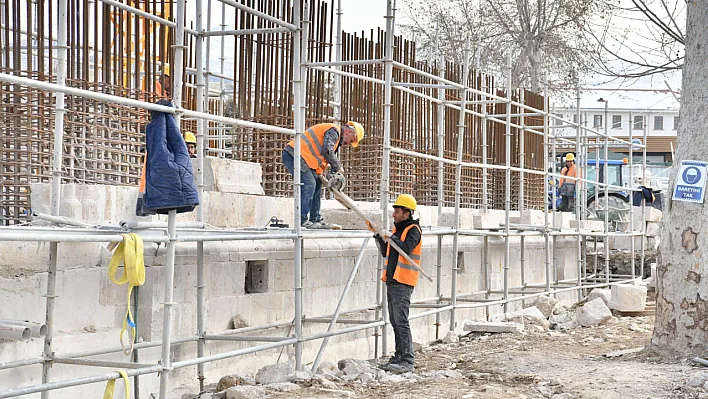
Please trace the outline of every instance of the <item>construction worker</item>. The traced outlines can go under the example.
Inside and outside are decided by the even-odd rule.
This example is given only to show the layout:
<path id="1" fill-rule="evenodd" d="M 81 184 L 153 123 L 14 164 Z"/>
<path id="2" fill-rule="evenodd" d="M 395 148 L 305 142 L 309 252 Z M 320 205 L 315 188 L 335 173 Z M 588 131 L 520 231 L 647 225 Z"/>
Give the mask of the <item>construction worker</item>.
<path id="1" fill-rule="evenodd" d="M 187 131 L 184 135 L 184 140 L 186 144 L 190 158 L 197 158 L 197 143 L 196 136 L 191 132 Z"/>
<path id="2" fill-rule="evenodd" d="M 331 173 L 337 174 L 337 178 L 342 187 L 345 181 L 342 174 L 344 170 L 337 155 L 337 151 L 340 147 L 349 145 L 356 148 L 364 137 L 364 130 L 361 124 L 351 121 L 344 125 L 328 123 L 317 124 L 307 129 L 301 138 L 301 155 L 300 159 L 301 167 L 301 226 L 311 229 L 324 229 L 332 227 L 324 222 L 320 214 L 320 203 L 322 182 L 319 177 L 330 166 Z M 282 154 L 282 160 L 291 175 L 294 175 L 294 138 L 285 147 Z"/>
<path id="3" fill-rule="evenodd" d="M 418 270 L 386 242 L 379 234 L 375 234 L 376 243 L 381 253 L 385 258 L 386 269 L 382 272 L 381 278 L 386 284 L 389 318 L 394 332 L 395 344 L 395 352 L 393 357 L 386 363 L 379 367 L 385 370 L 396 373 L 402 373 L 414 371 L 413 341 L 408 317 L 409 313 L 411 296 L 418 279 Z M 394 211 L 392 215 L 394 226 L 392 233 L 388 239 L 394 242 L 402 250 L 419 266 L 422 252 L 422 232 L 418 219 L 413 219 L 413 215 L 417 208 L 417 202 L 413 196 L 406 194 L 400 194 L 393 205 Z M 368 229 L 373 230 L 370 224 Z"/>
<path id="4" fill-rule="evenodd" d="M 570 153 L 567 153 L 564 158 L 566 164 L 560 173 L 564 176 L 560 180 L 560 193 L 561 197 L 560 212 L 573 212 L 575 205 L 575 201 L 576 185 L 579 181 L 568 179 L 566 177 L 571 177 L 576 178 L 580 177 L 580 172 L 579 167 L 576 166 L 574 154 Z"/>
<path id="5" fill-rule="evenodd" d="M 172 94 L 171 80 L 170 71 L 170 65 L 165 65 L 163 72 L 163 76 L 155 83 L 156 89 L 156 93 L 159 98 L 169 98 Z"/>

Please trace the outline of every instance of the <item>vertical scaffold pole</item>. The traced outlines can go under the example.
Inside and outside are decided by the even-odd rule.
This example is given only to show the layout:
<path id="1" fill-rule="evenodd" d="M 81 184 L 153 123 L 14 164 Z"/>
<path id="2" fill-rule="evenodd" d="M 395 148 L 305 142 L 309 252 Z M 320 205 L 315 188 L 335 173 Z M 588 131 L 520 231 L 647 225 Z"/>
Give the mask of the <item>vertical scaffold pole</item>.
<path id="1" fill-rule="evenodd" d="M 342 60 L 342 34 L 341 36 L 342 28 L 342 0 L 337 0 L 337 13 L 336 11 L 337 19 L 336 29 L 335 60 L 338 62 Z M 335 121 L 340 121 L 341 115 L 341 74 L 334 74 L 334 91 L 333 96 L 334 100 L 333 115 Z M 342 70 L 340 65 L 335 66 L 335 70 Z"/>
<path id="2" fill-rule="evenodd" d="M 381 182 L 380 191 L 380 203 L 382 211 L 382 224 L 384 229 L 389 229 L 388 200 L 390 188 L 390 164 L 391 142 L 391 112 L 392 104 L 393 54 L 393 40 L 395 17 L 395 0 L 387 0 L 387 6 L 386 23 L 385 52 L 384 65 L 385 69 L 384 102 L 384 129 Z M 387 290 L 383 291 L 381 304 L 382 308 L 382 316 L 384 320 L 384 326 L 382 329 L 382 354 L 388 354 L 387 335 L 387 329 L 389 325 L 387 307 Z M 382 258 L 379 262 L 383 262 Z"/>
<path id="3" fill-rule="evenodd" d="M 547 197 L 549 190 L 548 158 L 549 152 L 549 123 L 550 119 L 548 114 L 549 110 L 548 91 L 548 76 L 546 72 L 544 76 L 544 119 L 543 123 L 544 129 L 544 134 L 543 149 L 544 153 L 543 157 L 544 179 L 544 196 Z M 550 293 L 551 285 L 550 249 L 549 244 L 549 214 L 547 204 L 544 213 L 544 255 L 545 263 L 546 285 L 546 291 Z"/>
<path id="4" fill-rule="evenodd" d="M 54 317 L 56 293 L 58 242 L 50 242 L 50 262 L 47 279 L 45 323 L 47 327 L 47 334 L 44 339 L 43 352 L 44 362 L 42 366 L 42 383 L 50 383 L 50 371 L 53 354 Z M 61 187 L 63 156 L 63 138 L 65 107 L 65 94 L 61 92 L 55 92 L 55 128 L 53 146 L 52 185 L 51 194 L 51 211 L 53 216 L 59 216 L 61 196 Z M 57 69 L 56 74 L 57 84 L 66 86 L 67 53 L 68 5 L 66 0 L 58 0 L 58 17 L 57 30 L 58 42 L 56 48 Z M 41 399 L 49 399 L 49 391 L 41 392 Z"/>
<path id="5" fill-rule="evenodd" d="M 633 159 L 633 151 L 634 149 L 632 144 L 633 136 L 633 129 L 629 128 L 629 142 L 630 142 L 628 154 L 629 178 L 629 217 L 630 247 L 631 260 L 630 263 L 632 280 L 636 277 L 635 268 L 635 251 L 634 220 L 634 207 L 633 205 L 634 191 L 632 191 L 634 188 Z M 645 184 L 643 180 L 641 184 Z"/>
<path id="6" fill-rule="evenodd" d="M 197 343 L 197 355 L 202 358 L 205 354 L 205 301 L 204 260 L 204 241 L 197 241 L 197 335 L 199 339 Z M 196 181 L 200 204 L 197 209 L 197 220 L 204 223 L 204 156 L 206 148 L 205 134 L 209 123 L 205 120 L 197 120 L 197 170 Z M 203 58 L 204 36 L 195 37 L 196 43 L 196 97 L 197 112 L 203 112 L 207 108 L 208 94 L 206 94 Z M 196 30 L 201 34 L 203 30 L 202 19 L 203 0 L 196 0 Z M 204 391 L 205 370 L 205 363 L 200 363 L 197 368 L 200 392 Z"/>
<path id="7" fill-rule="evenodd" d="M 504 312 L 508 312 L 509 286 L 510 241 L 510 218 L 511 196 L 511 113 L 512 91 L 512 67 L 511 54 L 507 54 L 507 71 L 506 94 L 507 98 L 506 105 L 505 160 L 505 230 L 504 253 L 503 278 L 503 284 Z"/>
<path id="8" fill-rule="evenodd" d="M 455 178 L 455 201 L 454 224 L 455 233 L 453 239 L 452 261 L 453 265 L 451 273 L 451 307 L 449 331 L 454 332 L 456 325 L 457 283 L 457 276 L 459 265 L 458 251 L 459 247 L 460 212 L 461 192 L 462 164 L 464 149 L 464 140 L 467 112 L 466 114 L 467 89 L 469 82 L 469 73 L 470 67 L 469 62 L 470 42 L 469 37 L 466 40 L 463 67 L 463 76 L 461 84 L 464 88 L 460 89 L 460 114 L 458 126 L 457 155 L 457 160 Z"/>
<path id="9" fill-rule="evenodd" d="M 437 108 L 438 155 L 439 158 L 444 158 L 445 116 L 445 107 L 443 103 L 445 99 L 445 90 L 441 84 L 437 92 L 439 102 Z M 443 236 L 439 234 L 437 238 L 436 279 L 436 295 L 438 299 L 438 303 L 441 303 L 442 289 L 442 248 Z M 437 166 L 438 178 L 437 197 L 438 195 L 438 219 L 441 216 L 444 205 L 444 165 L 442 161 L 439 161 Z M 436 29 L 436 43 L 438 74 L 441 78 L 445 78 L 445 62 L 440 50 L 439 35 L 439 26 Z M 441 314 L 438 312 L 435 317 L 435 338 L 439 340 L 439 331 L 441 324 Z"/>
<path id="10" fill-rule="evenodd" d="M 162 349 L 161 363 L 163 368 L 160 377 L 160 386 L 159 399 L 167 399 L 169 391 L 169 378 L 172 370 L 171 361 L 171 341 L 172 335 L 174 280 L 176 241 L 176 210 L 170 210 L 168 214 L 168 229 L 169 241 L 166 250 L 165 282 Z M 176 10 L 176 23 L 174 48 L 172 94 L 174 107 L 179 111 L 181 107 L 181 101 L 183 89 L 184 55 L 185 0 L 178 0 Z M 179 112 L 175 116 L 178 127 L 180 123 L 180 116 Z"/>
<path id="11" fill-rule="evenodd" d="M 294 128 L 295 132 L 294 147 L 294 181 L 293 185 L 294 193 L 294 223 L 296 236 L 294 242 L 294 261 L 293 274 L 295 314 L 294 319 L 294 334 L 298 341 L 295 345 L 296 370 L 300 370 L 302 366 L 302 314 L 302 274 L 303 238 L 301 222 L 301 164 L 300 160 L 301 154 L 301 140 L 305 127 L 305 123 L 303 111 L 303 96 L 304 88 L 301 64 L 302 50 L 301 5 L 300 1 L 294 1 L 293 6 L 293 23 L 297 28 L 292 37 L 293 87 L 294 111 Z"/>
<path id="12" fill-rule="evenodd" d="M 518 130 L 519 134 L 519 166 L 523 170 L 518 173 L 520 176 L 519 193 L 518 206 L 520 213 L 523 213 L 525 204 L 524 197 L 525 193 L 524 184 L 525 173 L 523 171 L 525 167 L 525 138 L 526 132 L 525 123 L 525 119 L 523 115 L 526 111 L 522 108 L 518 107 L 518 110 L 521 115 L 519 119 L 519 125 L 522 127 Z M 525 238 L 522 234 L 520 237 L 520 266 L 521 288 L 522 292 L 526 290 L 525 260 Z M 523 104 L 525 103 L 525 90 L 521 88 L 519 102 Z M 522 307 L 525 307 L 526 301 L 522 299 Z"/>
<path id="13" fill-rule="evenodd" d="M 584 200 L 581 197 L 581 190 L 582 182 L 576 180 L 575 191 L 575 205 L 574 210 L 576 218 L 576 234 L 577 275 L 578 289 L 578 301 L 582 300 L 583 268 L 582 256 L 581 219 L 581 202 Z M 581 142 L 581 130 L 580 95 L 580 87 L 576 86 L 576 111 L 578 123 L 576 127 L 576 133 L 575 152 L 578 164 L 584 166 L 582 155 Z M 578 174 L 577 171 L 580 166 L 576 166 L 576 177 L 582 177 L 582 174 Z"/>
<path id="14" fill-rule="evenodd" d="M 646 233 L 646 202 L 643 198 L 641 203 L 642 223 L 642 233 L 641 237 L 640 258 L 640 277 L 644 279 L 645 269 L 644 271 L 645 259 Z M 646 162 L 647 128 L 645 123 L 643 133 L 643 137 L 642 142 L 643 146 L 642 153 L 642 184 L 647 186 L 646 177 Z"/>

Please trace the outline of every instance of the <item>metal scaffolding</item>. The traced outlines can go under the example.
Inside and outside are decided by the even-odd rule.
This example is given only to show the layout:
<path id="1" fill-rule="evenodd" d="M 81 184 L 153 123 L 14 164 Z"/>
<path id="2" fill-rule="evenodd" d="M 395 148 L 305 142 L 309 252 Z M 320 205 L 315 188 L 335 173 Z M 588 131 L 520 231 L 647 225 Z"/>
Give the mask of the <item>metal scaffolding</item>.
<path id="1" fill-rule="evenodd" d="M 291 19 L 282 20 L 233 0 L 220 0 L 223 9 L 231 6 L 277 26 L 227 31 L 223 19 L 219 31 L 202 25 L 203 0 L 196 0 L 196 28 L 185 27 L 185 0 L 176 0 L 175 22 L 112 0 L 101 1 L 175 29 L 175 43 L 183 43 L 184 34 L 195 39 L 196 59 L 195 74 L 196 98 L 194 110 L 183 107 L 181 89 L 173 94 L 174 109 L 135 99 L 66 86 L 67 44 L 67 0 L 58 0 L 58 33 L 56 51 L 56 83 L 0 72 L 0 81 L 18 88 L 34 88 L 50 92 L 55 96 L 54 154 L 52 170 L 51 213 L 43 218 L 62 224 L 70 222 L 60 217 L 65 95 L 112 102 L 194 119 L 199 149 L 209 147 L 209 122 L 219 123 L 215 127 L 238 126 L 295 137 L 295 159 L 300 158 L 300 138 L 306 127 L 308 72 L 323 71 L 335 79 L 335 117 L 339 115 L 339 105 L 344 101 L 340 78 L 345 76 L 383 86 L 383 144 L 380 201 L 384 226 L 389 226 L 390 164 L 393 155 L 427 160 L 437 163 L 437 214 L 442 214 L 446 193 L 443 183 L 445 166 L 455 167 L 454 226 L 425 228 L 424 236 L 437 236 L 436 297 L 417 299 L 412 307 L 422 310 L 410 315 L 412 319 L 435 315 L 438 332 L 442 313 L 450 314 L 449 331 L 455 331 L 457 309 L 485 308 L 488 316 L 490 307 L 524 301 L 543 295 L 576 292 L 580 300 L 588 289 L 635 279 L 634 267 L 631 275 L 611 275 L 607 255 L 602 277 L 596 259 L 593 273 L 587 274 L 586 246 L 603 238 L 606 256 L 609 237 L 644 236 L 644 231 L 623 233 L 611 231 L 606 211 L 603 232 L 591 231 L 580 222 L 588 219 L 585 201 L 577 200 L 574 213 L 578 222 L 575 228 L 558 227 L 554 191 L 551 212 L 545 212 L 543 225 L 517 225 L 510 223 L 512 204 L 512 172 L 519 176 L 518 208 L 527 209 L 524 197 L 526 178 L 543 178 L 544 197 L 549 191 L 549 179 L 563 178 L 577 181 L 576 198 L 583 198 L 584 184 L 603 188 L 606 198 L 610 189 L 634 190 L 588 179 L 587 174 L 573 179 L 548 170 L 549 160 L 555 163 L 557 151 L 574 150 L 581 165 L 588 157 L 588 148 L 603 149 L 607 160 L 608 146 L 645 147 L 607 134 L 584 127 L 582 121 L 565 121 L 549 111 L 547 82 L 540 110 L 524 103 L 523 96 L 514 100 L 510 76 L 510 57 L 504 95 L 493 94 L 494 87 L 473 88 L 470 84 L 470 42 L 466 44 L 462 81 L 449 80 L 440 64 L 437 75 L 394 60 L 395 0 L 387 0 L 384 58 L 341 61 L 341 35 L 337 35 L 337 50 L 335 62 L 308 62 L 309 2 L 294 1 Z M 376 303 L 345 310 L 342 305 L 362 260 L 371 233 L 363 231 L 307 231 L 300 224 L 300 162 L 295 162 L 293 193 L 294 216 L 292 229 L 269 230 L 205 229 L 203 208 L 197 207 L 197 224 L 177 224 L 175 211 L 170 212 L 167 225 L 153 224 L 96 228 L 82 226 L 56 227 L 0 227 L 0 241 L 51 242 L 46 297 L 46 324 L 48 328 L 42 357 L 0 363 L 0 370 L 42 364 L 42 383 L 0 391 L 0 399 L 41 392 L 42 398 L 48 398 L 52 390 L 106 381 L 121 377 L 116 371 L 63 380 L 51 379 L 51 366 L 56 363 L 125 368 L 129 377 L 160 374 L 160 398 L 168 398 L 172 370 L 197 365 L 199 389 L 204 390 L 204 364 L 285 346 L 294 346 L 296 369 L 304 369 L 303 344 L 308 341 L 323 340 L 312 367 L 315 371 L 330 337 L 365 330 L 375 330 L 375 357 L 388 353 L 388 319 L 384 284 L 377 282 Z M 58 246 L 70 242 L 122 242 L 125 231 L 135 231 L 147 242 L 167 244 L 162 341 L 135 343 L 135 350 L 161 346 L 161 356 L 159 364 L 141 364 L 135 356 L 131 362 L 110 362 L 90 359 L 96 355 L 120 352 L 122 348 L 108 348 L 80 353 L 63 353 L 53 344 L 55 314 Z M 229 330 L 215 334 L 206 334 L 205 308 L 204 241 L 285 240 L 293 241 L 293 321 Z M 225 77 L 223 69 L 224 49 L 221 45 L 221 71 L 217 75 L 202 63 L 212 36 L 259 34 L 292 35 L 293 94 L 292 129 L 211 114 L 207 82 L 210 76 Z M 304 240 L 364 239 L 334 313 L 312 317 L 303 316 L 303 244 Z M 391 141 L 393 92 L 398 90 L 436 105 L 438 114 L 438 154 L 403 149 Z M 176 241 L 196 243 L 197 251 L 197 336 L 174 337 L 172 308 Z M 462 229 L 460 218 L 463 174 L 470 171 L 480 172 L 484 211 L 488 211 L 491 172 L 504 172 L 504 224 L 498 230 Z M 458 247 L 460 237 L 483 236 L 483 268 L 486 278 L 484 291 L 457 293 Z M 537 237 L 543 238 L 545 283 L 529 284 L 524 276 L 528 261 L 525 257 L 524 238 Z M 578 262 L 577 279 L 559 280 L 556 238 L 563 236 L 576 238 Z M 491 236 L 504 239 L 503 288 L 494 287 L 490 278 L 489 249 Z M 443 115 L 448 111 L 459 112 L 455 159 L 443 151 L 444 134 Z M 487 129 L 496 124 L 505 128 L 503 144 L 505 155 L 503 164 L 490 163 Z M 543 170 L 527 167 L 523 140 L 527 133 L 532 137 L 542 137 Z M 521 245 L 521 285 L 510 286 L 510 239 L 519 236 Z M 453 238 L 450 296 L 442 293 L 443 238 L 447 236 Z M 210 341 L 252 341 L 252 346 L 207 356 L 205 349 Z M 465 141 L 474 131 L 482 136 L 480 162 L 463 160 Z M 175 88 L 185 87 L 182 78 L 185 74 L 183 46 L 175 44 L 172 71 Z M 342 70 L 344 65 L 383 65 L 384 80 Z M 196 343 L 198 357 L 173 362 L 172 347 Z M 201 199 L 204 191 L 204 151 L 198 151 L 196 182 Z M 293 326 L 292 336 L 245 335 L 284 326 Z M 520 131 L 519 167 L 512 164 L 512 128 Z M 327 332 L 305 335 L 303 323 L 328 323 Z M 577 134 L 572 138 L 553 135 L 553 128 L 575 126 Z M 420 92 L 416 77 L 436 82 L 425 89 L 437 90 L 436 96 Z M 340 319 L 340 316 L 365 311 L 376 319 Z M 448 100 L 453 91 L 459 92 L 459 100 Z M 341 3 L 337 12 L 338 27 L 342 18 Z M 643 276 L 644 241 L 642 237 L 641 256 Z M 349 324 L 347 328 L 337 328 L 337 324 Z M 379 275 L 383 266 L 381 259 L 378 266 Z M 398 81 L 395 76 L 409 78 Z M 215 141 L 218 150 L 222 141 Z M 479 78 L 478 70 L 472 80 Z"/>

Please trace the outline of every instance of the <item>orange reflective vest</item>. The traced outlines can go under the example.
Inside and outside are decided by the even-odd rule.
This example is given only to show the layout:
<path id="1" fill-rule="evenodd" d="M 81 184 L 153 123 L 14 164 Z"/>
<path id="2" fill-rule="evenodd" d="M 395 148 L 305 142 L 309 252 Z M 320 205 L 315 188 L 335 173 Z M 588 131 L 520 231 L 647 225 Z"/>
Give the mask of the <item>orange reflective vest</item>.
<path id="1" fill-rule="evenodd" d="M 561 172 L 562 175 L 569 177 L 578 178 L 580 174 L 579 173 L 579 169 L 574 163 L 570 168 L 564 167 Z M 561 186 L 566 182 L 566 178 L 561 178 L 560 180 L 560 184 Z M 578 181 L 574 180 L 568 180 L 568 182 L 574 184 L 579 183 Z"/>
<path id="2" fill-rule="evenodd" d="M 301 156 L 310 168 L 316 171 L 318 175 L 323 173 L 328 164 L 323 155 L 324 149 L 324 137 L 327 130 L 334 128 L 340 133 L 340 138 L 335 145 L 334 150 L 337 150 L 341 141 L 341 130 L 340 126 L 330 123 L 321 123 L 311 127 L 301 136 Z M 294 148 L 294 138 L 287 145 Z"/>
<path id="3" fill-rule="evenodd" d="M 404 257 L 399 254 L 396 268 L 394 272 L 393 278 L 400 283 L 415 287 L 417 285 L 419 270 L 412 265 Z M 421 232 L 421 239 L 409 256 L 414 261 L 417 266 L 420 266 L 420 261 L 422 253 L 422 229 Z M 385 283 L 387 280 L 386 275 L 388 263 L 388 259 L 391 249 L 391 245 L 388 243 L 386 252 L 385 265 L 381 278 Z M 414 227 L 420 229 L 420 227 L 416 224 L 412 224 L 405 228 L 401 236 L 401 241 L 405 241 L 408 231 Z M 392 233 L 396 232 L 395 226 Z"/>

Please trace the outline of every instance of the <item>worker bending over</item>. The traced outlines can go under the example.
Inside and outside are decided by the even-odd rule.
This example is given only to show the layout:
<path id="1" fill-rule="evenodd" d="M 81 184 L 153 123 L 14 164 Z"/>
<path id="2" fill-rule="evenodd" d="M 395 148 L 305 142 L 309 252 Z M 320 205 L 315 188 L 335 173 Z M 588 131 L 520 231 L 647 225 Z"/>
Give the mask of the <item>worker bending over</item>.
<path id="1" fill-rule="evenodd" d="M 338 181 L 337 188 L 342 188 L 345 180 L 342 174 L 344 170 L 337 154 L 340 147 L 349 145 L 356 148 L 364 136 L 364 130 L 361 124 L 351 121 L 342 126 L 330 123 L 317 124 L 307 129 L 301 137 L 301 154 L 299 162 L 301 163 L 301 226 L 311 229 L 325 229 L 331 226 L 324 222 L 320 214 L 321 187 L 322 183 L 319 176 L 323 174 L 329 164 L 332 175 L 327 177 L 329 181 Z M 294 138 L 283 149 L 282 158 L 283 162 L 290 174 L 294 176 Z"/>
<path id="2" fill-rule="evenodd" d="M 413 339 L 409 323 L 409 313 L 411 296 L 418 279 L 418 269 L 410 263 L 386 242 L 380 235 L 375 234 L 376 243 L 385 259 L 385 269 L 382 274 L 382 279 L 386 284 L 389 318 L 394 332 L 395 346 L 394 356 L 386 363 L 379 367 L 385 370 L 396 373 L 402 373 L 414 371 Z M 392 217 L 395 226 L 389 239 L 396 243 L 419 267 L 422 251 L 422 231 L 418 220 L 412 218 L 418 204 L 413 196 L 401 193 L 393 205 L 394 210 Z"/>
<path id="3" fill-rule="evenodd" d="M 567 177 L 578 178 L 580 175 L 580 170 L 575 163 L 575 158 L 572 153 L 568 153 L 565 157 L 566 164 L 560 173 L 564 176 L 560 180 L 560 193 L 561 197 L 560 212 L 573 212 L 575 205 L 576 186 L 579 182 L 577 180 L 567 179 Z"/>

